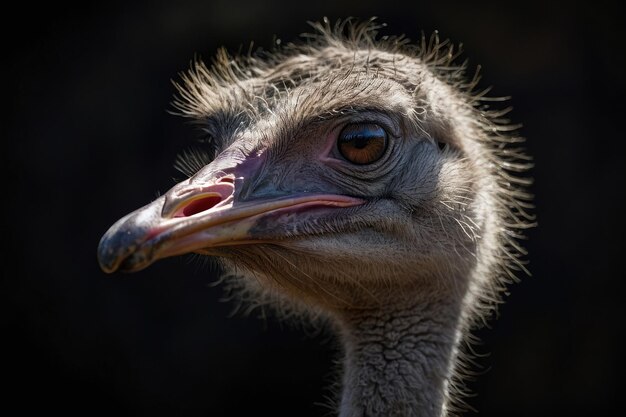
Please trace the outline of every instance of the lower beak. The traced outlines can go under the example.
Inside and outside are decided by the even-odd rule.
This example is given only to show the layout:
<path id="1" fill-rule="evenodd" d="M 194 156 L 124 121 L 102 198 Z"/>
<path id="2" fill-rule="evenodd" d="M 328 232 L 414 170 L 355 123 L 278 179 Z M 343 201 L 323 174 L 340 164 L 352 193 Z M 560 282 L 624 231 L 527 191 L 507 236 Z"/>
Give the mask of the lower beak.
<path id="1" fill-rule="evenodd" d="M 282 214 L 293 213 L 297 214 L 313 208 L 336 208 L 349 207 L 363 204 L 364 200 L 341 195 L 323 194 L 303 194 L 275 199 L 250 202 L 237 202 L 231 198 L 222 201 L 212 192 L 202 192 L 191 197 L 188 196 L 172 210 L 166 209 L 169 204 L 166 195 L 126 216 L 113 225 L 101 239 L 98 250 L 98 257 L 101 268 L 109 274 L 118 270 L 131 272 L 145 268 L 158 259 L 194 252 L 210 248 L 268 242 L 254 232 L 254 226 L 262 219 L 266 219 L 270 214 L 272 219 L 280 219 Z"/>

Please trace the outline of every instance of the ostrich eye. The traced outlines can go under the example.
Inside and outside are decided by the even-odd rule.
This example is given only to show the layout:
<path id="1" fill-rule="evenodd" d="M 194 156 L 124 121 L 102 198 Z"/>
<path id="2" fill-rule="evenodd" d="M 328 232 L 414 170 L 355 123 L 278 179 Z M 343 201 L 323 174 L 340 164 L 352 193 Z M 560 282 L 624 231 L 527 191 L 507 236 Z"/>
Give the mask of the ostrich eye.
<path id="1" fill-rule="evenodd" d="M 372 163 L 380 159 L 386 150 L 388 139 L 388 133 L 380 126 L 373 123 L 357 123 L 353 124 L 349 124 L 343 128 L 339 135 L 337 145 L 339 151 L 344 158 L 350 162 L 361 165 Z"/>

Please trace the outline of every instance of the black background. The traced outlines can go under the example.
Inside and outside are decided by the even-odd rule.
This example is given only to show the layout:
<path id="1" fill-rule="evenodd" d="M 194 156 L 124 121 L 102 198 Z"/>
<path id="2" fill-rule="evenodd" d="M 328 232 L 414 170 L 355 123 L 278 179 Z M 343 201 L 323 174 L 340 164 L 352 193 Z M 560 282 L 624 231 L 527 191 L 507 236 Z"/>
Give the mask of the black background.
<path id="1" fill-rule="evenodd" d="M 223 290 L 212 286 L 216 272 L 184 257 L 165 260 L 138 274 L 107 276 L 100 271 L 94 254 L 100 237 L 114 221 L 168 189 L 177 173 L 172 167 L 175 155 L 191 145 L 197 134 L 187 122 L 166 112 L 175 89 L 169 81 L 186 69 L 195 54 L 209 59 L 221 44 L 234 52 L 250 43 L 269 49 L 275 36 L 287 42 L 308 29 L 307 19 L 378 16 L 389 25 L 384 34 L 404 33 L 413 39 L 438 29 L 442 37 L 463 43 L 471 65 L 482 64 L 485 86 L 494 85 L 492 95 L 512 95 L 513 120 L 521 123 L 537 167 L 533 171 L 539 227 L 529 232 L 530 268 L 534 274 L 513 287 L 491 328 L 479 331 L 482 372 L 471 386 L 477 395 L 469 400 L 482 416 L 605 415 L 615 411 L 619 403 L 617 383 L 625 361 L 619 338 L 623 328 L 624 185 L 624 60 L 622 14 L 607 5 L 576 6 L 572 3 L 436 2 L 412 1 L 411 5 L 377 1 L 266 4 L 248 0 L 131 3 L 101 2 L 101 6 L 17 4 L 15 12 L 2 11 L 2 137 L 3 195 L 2 309 L 1 404 L 24 413 L 38 409 L 76 415 L 243 415 L 245 410 L 276 416 L 327 416 L 325 386 L 332 382 L 336 344 L 327 332 L 313 334 L 258 315 L 231 314 L 234 304 L 219 302 Z"/>

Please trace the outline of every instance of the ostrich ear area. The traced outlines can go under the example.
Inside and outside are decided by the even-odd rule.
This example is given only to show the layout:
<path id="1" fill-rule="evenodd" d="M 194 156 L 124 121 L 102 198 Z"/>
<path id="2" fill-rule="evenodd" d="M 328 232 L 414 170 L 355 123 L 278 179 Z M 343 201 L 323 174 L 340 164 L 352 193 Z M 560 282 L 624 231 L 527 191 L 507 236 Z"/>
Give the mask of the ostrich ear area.
<path id="1" fill-rule="evenodd" d="M 133 272 L 145 268 L 158 259 L 204 250 L 209 248 L 272 242 L 254 234 L 254 226 L 262 219 L 267 222 L 270 218 L 280 222 L 283 214 L 291 214 L 313 209 L 329 209 L 355 206 L 363 204 L 364 200 L 341 195 L 302 193 L 278 198 L 239 202 L 233 196 L 231 183 L 218 183 L 208 186 L 180 191 L 180 184 L 158 199 L 122 218 L 111 227 L 101 239 L 98 250 L 98 257 L 101 268 L 108 273 L 118 271 Z"/>

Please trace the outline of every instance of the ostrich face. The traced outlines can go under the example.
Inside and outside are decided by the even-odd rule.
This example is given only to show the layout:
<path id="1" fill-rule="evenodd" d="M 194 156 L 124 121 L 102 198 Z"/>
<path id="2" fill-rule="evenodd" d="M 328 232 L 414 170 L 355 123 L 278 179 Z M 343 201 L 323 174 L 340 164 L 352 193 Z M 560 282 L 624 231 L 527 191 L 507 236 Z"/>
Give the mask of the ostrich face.
<path id="1" fill-rule="evenodd" d="M 119 220 L 103 237 L 99 249 L 99 261 L 106 272 L 144 269 L 157 259 L 192 252 L 219 257 L 242 272 L 252 274 L 267 285 L 325 305 L 352 305 L 363 301 L 374 287 L 398 290 L 414 285 L 436 288 L 463 288 L 460 278 L 474 268 L 479 235 L 483 233 L 486 214 L 477 193 L 489 186 L 481 176 L 481 145 L 474 137 L 478 128 L 469 121 L 474 110 L 463 94 L 435 75 L 423 60 L 398 51 L 368 50 L 355 45 L 329 44 L 266 62 L 243 63 L 221 56 L 211 72 L 200 64 L 185 79 L 177 107 L 200 122 L 214 143 L 217 157 L 155 201 Z"/>

